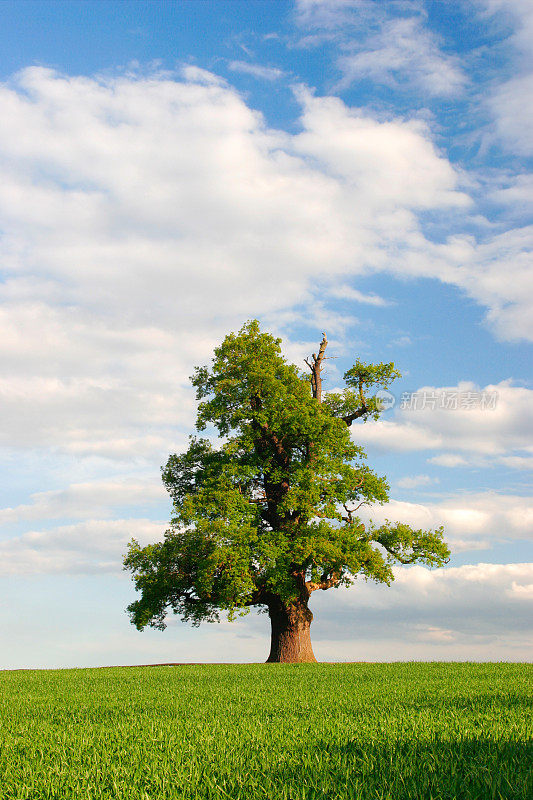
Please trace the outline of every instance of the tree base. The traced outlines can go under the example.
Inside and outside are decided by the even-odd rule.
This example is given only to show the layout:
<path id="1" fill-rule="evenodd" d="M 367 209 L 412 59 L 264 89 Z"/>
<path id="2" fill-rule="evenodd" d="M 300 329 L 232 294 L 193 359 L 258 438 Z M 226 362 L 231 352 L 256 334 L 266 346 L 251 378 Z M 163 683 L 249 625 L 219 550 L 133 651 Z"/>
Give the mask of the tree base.
<path id="1" fill-rule="evenodd" d="M 297 602 L 285 605 L 280 602 L 269 606 L 269 614 L 271 622 L 271 647 L 269 656 L 266 663 L 317 663 L 312 646 L 310 634 L 310 627 L 313 616 L 307 605 L 301 602 Z"/>

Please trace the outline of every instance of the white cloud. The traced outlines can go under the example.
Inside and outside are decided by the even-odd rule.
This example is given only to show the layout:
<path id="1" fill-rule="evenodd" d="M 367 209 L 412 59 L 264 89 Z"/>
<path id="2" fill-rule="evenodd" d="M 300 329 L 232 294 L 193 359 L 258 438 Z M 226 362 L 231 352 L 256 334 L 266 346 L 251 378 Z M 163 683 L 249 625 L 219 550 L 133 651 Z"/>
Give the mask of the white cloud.
<path id="1" fill-rule="evenodd" d="M 199 85 L 212 86 L 218 86 L 223 87 L 227 85 L 226 81 L 221 77 L 212 72 L 195 65 L 184 65 L 181 70 L 181 75 L 188 81 Z M 172 77 L 172 73 L 161 73 L 162 76 L 167 77 Z"/>
<path id="2" fill-rule="evenodd" d="M 383 506 L 375 506 L 361 511 L 364 520 L 371 518 L 375 523 L 382 524 L 386 519 L 405 522 L 416 528 L 433 529 L 444 525 L 445 538 L 454 553 L 465 551 L 490 548 L 496 543 L 508 542 L 514 540 L 529 540 L 533 535 L 533 498 L 493 492 L 472 492 L 451 496 L 447 498 L 431 502 L 415 503 L 395 499 Z"/>
<path id="3" fill-rule="evenodd" d="M 157 483 L 136 479 L 114 480 L 73 485 L 63 491 L 45 492 L 34 495 L 31 503 L 0 511 L 0 524 L 11 524 L 34 520 L 81 518 L 85 521 L 38 530 L 32 530 L 0 541 L 0 561 L 3 575 L 44 574 L 51 573 L 75 574 L 120 571 L 127 541 L 134 537 L 146 544 L 160 539 L 169 523 L 136 518 L 108 519 L 117 508 L 153 505 L 166 500 L 166 492 Z M 498 542 L 529 539 L 533 534 L 533 504 L 530 498 L 486 492 L 457 495 L 433 502 L 415 503 L 394 499 L 386 505 L 360 509 L 363 520 L 372 519 L 377 525 L 387 520 L 400 520 L 418 528 L 434 528 L 444 525 L 446 539 L 454 552 L 488 548 Z M 427 482 L 418 480 L 413 485 L 422 485 Z"/>
<path id="4" fill-rule="evenodd" d="M 354 80 L 367 78 L 399 88 L 414 88 L 418 94 L 457 94 L 467 83 L 457 56 L 449 56 L 441 49 L 439 40 L 427 25 L 426 14 L 422 5 L 397 3 L 381 4 L 364 0 L 302 0 L 297 4 L 299 25 L 313 33 L 304 42 L 313 45 L 325 40 L 335 44 L 339 65 L 344 74 L 341 88 Z M 432 276 L 460 287 L 471 297 L 488 308 L 487 320 L 500 338 L 508 340 L 533 337 L 530 321 L 533 314 L 532 230 L 528 227 L 512 229 L 500 233 L 478 214 L 479 243 L 473 237 L 459 234 L 434 247 L 423 246 L 423 252 L 417 252 L 416 235 L 411 236 L 410 223 L 406 218 L 403 242 L 410 241 L 410 250 L 397 261 L 399 274 Z M 508 40 L 512 50 L 518 54 L 510 64 L 514 78 L 486 89 L 486 104 L 495 121 L 486 134 L 487 141 L 498 139 L 515 153 L 528 155 L 533 139 L 533 119 L 529 98 L 532 94 L 530 45 L 533 28 L 533 14 L 529 0 L 480 0 L 478 7 L 486 16 L 502 14 L 511 22 L 513 33 Z M 529 194 L 528 178 L 517 178 L 509 183 L 508 192 L 492 193 L 492 198 L 511 206 L 520 215 L 524 214 L 523 197 Z"/>
<path id="5" fill-rule="evenodd" d="M 43 68 L 29 68 L 0 88 L 0 105 L 4 121 L 0 134 L 0 219 L 5 234 L 0 249 L 5 278 L 0 288 L 2 445 L 49 448 L 77 455 L 92 454 L 124 460 L 133 457 L 160 458 L 183 442 L 193 420 L 194 402 L 187 383 L 193 364 L 205 362 L 222 335 L 252 316 L 275 317 L 297 305 L 319 311 L 312 288 L 319 284 L 322 295 L 346 284 L 351 299 L 378 306 L 386 301 L 347 285 L 347 279 L 372 270 L 435 277 L 464 287 L 490 308 L 491 318 L 504 334 L 521 335 L 528 329 L 526 238 L 515 233 L 482 250 L 467 238 L 436 246 L 423 237 L 417 215 L 428 210 L 464 213 L 470 204 L 451 165 L 435 148 L 429 126 L 420 120 L 383 119 L 348 107 L 337 98 L 316 98 L 306 89 L 297 90 L 302 107 L 301 132 L 293 135 L 271 129 L 229 84 L 205 71 L 186 67 L 184 81 L 161 75 L 102 79 L 65 77 Z M 322 323 L 340 330 L 349 320 L 322 308 Z M 430 447 L 436 437 L 423 434 Z"/>
<path id="6" fill-rule="evenodd" d="M 519 155 L 527 156 L 533 154 L 533 109 L 530 101 L 533 94 L 533 72 L 512 79 L 500 85 L 494 92 L 488 102 L 495 119 L 496 134 L 509 150 Z"/>
<path id="7" fill-rule="evenodd" d="M 334 43 L 337 48 L 336 64 L 343 76 L 337 88 L 346 88 L 354 83 L 367 79 L 399 89 L 414 89 L 428 95 L 444 96 L 455 95 L 461 92 L 466 82 L 460 59 L 443 51 L 441 39 L 426 26 L 426 16 L 420 5 L 395 3 L 384 4 L 359 0 L 297 0 L 297 20 L 301 28 L 313 32 L 299 41 L 302 46 L 312 46 L 326 42 Z"/>
<path id="8" fill-rule="evenodd" d="M 500 203 L 517 209 L 526 210 L 533 204 L 533 174 L 518 175 L 508 176 L 503 185 L 496 188 L 492 191 L 490 197 Z"/>
<path id="9" fill-rule="evenodd" d="M 410 346 L 413 342 L 412 338 L 409 335 L 405 334 L 398 337 L 391 342 L 395 345 L 401 347 Z"/>
<path id="10" fill-rule="evenodd" d="M 376 651 L 382 653 L 381 658 L 400 659 L 426 658 L 441 659 L 528 660 L 531 643 L 531 628 L 533 563 L 503 564 L 480 564 L 431 571 L 423 567 L 401 568 L 396 571 L 396 580 L 389 588 L 368 583 L 357 583 L 350 589 L 321 593 L 314 603 L 315 614 L 314 635 L 321 643 L 315 649 L 325 654 L 336 652 L 348 660 L 355 658 L 371 659 Z"/>
<path id="11" fill-rule="evenodd" d="M 462 285 L 473 298 L 489 308 L 487 320 L 501 339 L 533 338 L 531 323 L 533 311 L 533 225 L 521 228 L 511 229 L 494 237 L 478 247 L 475 256 L 475 263 L 471 270 L 465 269 L 463 279 L 458 279 L 458 285 Z"/>
<path id="12" fill-rule="evenodd" d="M 403 253 L 403 259 L 397 262 L 397 274 L 432 277 L 461 288 L 472 298 L 488 309 L 486 320 L 498 338 L 505 340 L 532 339 L 533 333 L 530 322 L 533 312 L 533 272 L 532 268 L 533 226 L 506 229 L 503 233 L 489 233 L 478 243 L 472 235 L 450 236 L 444 243 L 424 246 L 425 252 L 419 251 L 414 237 L 412 250 Z M 395 271 L 391 263 L 391 271 Z"/>
<path id="13" fill-rule="evenodd" d="M 188 67 L 185 82 L 162 76 L 98 79 L 64 77 L 42 68 L 29 68 L 0 89 L 0 104 L 5 122 L 0 133 L 0 214 L 5 235 L 0 249 L 6 278 L 0 290 L 3 444 L 51 447 L 78 454 L 93 453 L 119 458 L 155 453 L 192 423 L 192 394 L 185 389 L 193 364 L 204 362 L 223 333 L 252 316 L 274 313 L 311 299 L 311 282 L 359 272 L 364 262 L 382 268 L 387 262 L 387 241 L 395 249 L 406 227 L 413 234 L 417 226 L 412 210 L 465 204 L 452 168 L 432 147 L 429 130 L 417 122 L 381 121 L 305 95 L 304 134 L 294 137 L 271 129 L 224 80 Z M 353 206 L 367 208 L 354 226 Z M 412 180 L 412 162 L 420 163 L 416 182 Z M 364 302 L 379 303 L 377 297 L 360 295 Z M 331 155 L 326 145 L 334 131 Z"/>
<path id="14" fill-rule="evenodd" d="M 500 456 L 498 459 L 499 463 L 512 468 L 526 470 L 533 470 L 533 456 Z"/>
<path id="15" fill-rule="evenodd" d="M 444 454 L 435 456 L 427 460 L 428 461 L 439 466 L 449 467 L 464 466 L 468 464 L 468 461 L 462 456 L 457 454 L 449 453 L 444 453 Z"/>
<path id="16" fill-rule="evenodd" d="M 257 79 L 271 81 L 277 80 L 283 77 L 284 73 L 281 69 L 243 61 L 231 61 L 228 66 L 233 71 L 251 75 Z"/>
<path id="17" fill-rule="evenodd" d="M 115 506 L 136 506 L 156 503 L 169 497 L 163 485 L 151 479 L 143 480 L 136 477 L 124 479 L 117 478 L 74 484 L 62 490 L 39 492 L 32 495 L 30 503 L 19 505 L 15 507 L 0 509 L 0 525 L 29 520 L 41 520 L 59 518 L 84 518 L 109 516 Z"/>
<path id="18" fill-rule="evenodd" d="M 399 488 L 414 489 L 423 486 L 428 486 L 432 484 L 438 483 L 438 479 L 430 477 L 429 475 L 423 474 L 411 476 L 406 476 L 397 481 L 397 485 Z"/>
<path id="19" fill-rule="evenodd" d="M 484 468 L 502 465 L 513 469 L 529 471 L 533 469 L 533 456 L 482 456 L 470 453 L 467 457 L 452 453 L 446 453 L 444 454 L 435 456 L 428 459 L 429 463 L 450 468 L 469 466 L 467 467 Z"/>
<path id="20" fill-rule="evenodd" d="M 358 207 L 359 224 L 367 228 L 370 215 L 378 217 L 375 223 L 390 240 L 397 236 L 396 225 L 406 224 L 411 231 L 414 220 L 409 217 L 408 210 L 450 207 L 469 208 L 470 199 L 458 189 L 458 176 L 448 161 L 439 155 L 431 140 L 430 130 L 423 120 L 385 120 L 379 122 L 359 109 L 350 109 L 337 97 L 314 97 L 307 89 L 300 89 L 298 96 L 303 106 L 303 132 L 294 138 L 298 151 L 317 159 L 326 173 L 346 182 L 352 198 L 363 194 L 366 200 L 366 208 Z M 395 216 L 401 204 L 404 213 Z"/>
<path id="21" fill-rule="evenodd" d="M 352 11 L 355 6 L 361 13 L 370 12 L 370 5 L 367 0 L 332 0 L 297 0 L 296 4 L 298 17 L 300 24 L 304 26 L 319 28 L 337 28 L 342 24 L 348 23 L 352 18 Z"/>
<path id="22" fill-rule="evenodd" d="M 511 585 L 510 589 L 507 590 L 507 595 L 511 598 L 520 600 L 525 599 L 533 601 L 533 583 L 525 584 L 521 584 L 513 581 Z"/>
<path id="23" fill-rule="evenodd" d="M 390 86 L 397 90 L 404 88 L 412 89 L 417 88 L 430 95 L 443 96 L 452 96 L 462 92 L 466 79 L 457 56 L 446 55 L 439 47 L 439 41 L 435 34 L 426 28 L 419 17 L 384 19 L 378 33 L 368 36 L 362 43 L 348 45 L 347 50 L 355 50 L 339 57 L 337 63 L 343 75 L 339 88 L 343 88 L 365 79 Z"/>
<path id="24" fill-rule="evenodd" d="M 463 382 L 453 387 L 423 387 L 415 392 L 403 408 L 397 404 L 393 420 L 370 421 L 353 427 L 353 436 L 359 443 L 389 450 L 409 451 L 429 449 L 457 450 L 460 454 L 448 453 L 431 457 L 431 461 L 442 466 L 461 466 L 478 456 L 476 463 L 489 466 L 494 463 L 502 463 L 520 468 L 524 465 L 523 458 L 529 460 L 533 447 L 530 443 L 533 439 L 533 390 L 513 385 L 508 380 L 482 388 L 470 382 Z M 483 397 L 488 401 L 483 408 Z"/>
<path id="25" fill-rule="evenodd" d="M 338 286 L 334 286 L 329 289 L 328 294 L 331 297 L 346 300 L 350 300 L 361 303 L 381 307 L 385 307 L 391 304 L 390 302 L 378 295 L 372 293 L 370 294 L 364 293 L 346 284 L 342 284 Z"/>
<path id="26" fill-rule="evenodd" d="M 357 425 L 352 431 L 353 439 L 364 446 L 372 446 L 385 451 L 412 451 L 438 448 L 442 446 L 442 436 L 437 432 L 432 432 L 414 424 L 393 422 L 386 420 L 375 421 L 369 421 L 361 425 Z"/>
<path id="27" fill-rule="evenodd" d="M 532 59 L 531 48 L 531 43 L 533 36 L 533 7 L 530 0 L 476 0 L 479 10 L 485 18 L 493 16 L 502 23 L 502 28 L 506 32 L 513 47 L 528 60 Z M 511 29 L 510 35 L 508 29 L 509 25 Z"/>
<path id="28" fill-rule="evenodd" d="M 69 525 L 63 525 L 46 531 L 30 531 L 20 536 L 0 541 L 0 577 L 23 575 L 50 574 L 91 574 L 111 572 L 120 572 L 127 542 L 132 538 L 136 538 L 143 544 L 148 544 L 161 539 L 168 523 L 141 519 L 99 520 L 91 519 L 80 523 Z"/>
<path id="29" fill-rule="evenodd" d="M 526 156 L 532 154 L 533 128 L 533 113 L 530 100 L 533 90 L 533 60 L 531 44 L 533 40 L 533 6 L 529 0 L 476 0 L 485 17 L 492 17 L 494 21 L 501 23 L 507 37 L 506 42 L 510 51 L 509 70 L 514 77 L 495 85 L 486 103 L 494 118 L 494 134 L 509 151 Z"/>

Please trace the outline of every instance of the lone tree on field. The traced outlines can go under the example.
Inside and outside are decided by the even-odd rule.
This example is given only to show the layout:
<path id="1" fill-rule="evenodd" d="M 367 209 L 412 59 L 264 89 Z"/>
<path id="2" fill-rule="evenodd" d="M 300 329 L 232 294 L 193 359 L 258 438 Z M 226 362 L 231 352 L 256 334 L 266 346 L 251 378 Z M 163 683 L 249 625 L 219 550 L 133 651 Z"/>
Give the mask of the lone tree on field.
<path id="1" fill-rule="evenodd" d="M 187 453 L 169 456 L 162 478 L 174 502 L 174 514 L 163 541 L 142 548 L 134 539 L 123 564 L 132 572 L 140 598 L 128 607 L 132 622 L 141 630 L 147 625 L 164 630 L 168 608 L 194 624 L 216 620 L 221 610 L 229 612 L 230 619 L 256 605 L 267 609 L 271 622 L 270 662 L 315 662 L 310 636 L 311 613 L 308 604 L 312 592 L 351 584 L 358 575 L 388 584 L 393 580 L 392 564 L 422 563 L 441 567 L 450 555 L 441 528 L 434 531 L 414 530 L 404 523 L 364 524 L 355 512 L 363 505 L 388 501 L 388 484 L 365 464 L 365 451 L 351 440 L 350 427 L 354 421 L 379 417 L 381 407 L 375 391 L 387 388 L 399 374 L 392 363 L 366 364 L 359 361 L 343 375 L 347 387 L 340 393 L 323 393 L 321 373 L 327 345 L 325 333 L 317 353 L 306 361 L 310 373 L 303 374 L 281 356 L 281 340 L 260 331 L 257 320 L 245 324 L 238 334 L 229 334 L 215 351 L 212 367 L 197 368 L 192 379 L 199 402 L 197 427 L 200 432 L 212 423 L 225 442 L 217 449 L 207 439 L 191 437 Z"/>

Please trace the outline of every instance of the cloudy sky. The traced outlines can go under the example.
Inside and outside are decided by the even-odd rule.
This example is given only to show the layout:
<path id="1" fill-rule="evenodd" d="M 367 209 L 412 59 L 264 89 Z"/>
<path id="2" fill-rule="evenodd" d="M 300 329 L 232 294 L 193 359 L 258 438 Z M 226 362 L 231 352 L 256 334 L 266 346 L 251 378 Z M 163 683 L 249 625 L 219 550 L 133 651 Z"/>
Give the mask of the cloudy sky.
<path id="1" fill-rule="evenodd" d="M 404 374 L 395 391 L 395 404 L 380 421 L 354 426 L 353 436 L 367 448 L 371 464 L 391 479 L 391 504 L 367 511 L 374 520 L 386 517 L 422 526 L 444 525 L 454 554 L 446 569 L 402 568 L 392 588 L 358 582 L 353 588 L 313 595 L 315 653 L 323 660 L 461 659 L 530 660 L 533 601 L 531 470 L 533 466 L 533 389 L 530 372 L 533 302 L 530 156 L 533 146 L 533 6 L 529 0 L 378 0 L 188 0 L 184 2 L 47 2 L 3 0 L 0 40 L 0 462 L 0 667 L 46 667 L 186 661 L 264 660 L 268 650 L 268 620 L 264 615 L 192 629 L 174 618 L 165 633 L 134 630 L 124 610 L 136 593 L 120 562 L 129 538 L 152 542 L 164 532 L 171 508 L 160 480 L 160 465 L 183 446 L 194 425 L 195 403 L 187 378 L 228 332 L 252 317 L 284 339 L 286 355 L 300 364 L 327 330 L 332 356 L 326 380 L 332 390 L 355 359 L 393 361 Z"/>

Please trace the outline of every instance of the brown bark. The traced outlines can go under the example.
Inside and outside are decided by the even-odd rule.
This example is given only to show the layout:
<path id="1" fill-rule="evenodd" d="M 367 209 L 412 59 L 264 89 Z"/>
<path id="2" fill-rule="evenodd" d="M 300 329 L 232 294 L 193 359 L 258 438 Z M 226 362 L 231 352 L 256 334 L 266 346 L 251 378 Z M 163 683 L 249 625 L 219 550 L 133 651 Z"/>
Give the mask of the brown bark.
<path id="1" fill-rule="evenodd" d="M 277 599 L 268 605 L 271 627 L 271 648 L 267 663 L 295 663 L 302 662 L 317 663 L 313 652 L 310 635 L 310 627 L 313 616 L 305 601 L 299 600 L 286 605 Z"/>
<path id="2" fill-rule="evenodd" d="M 320 404 L 322 401 L 322 378 L 321 374 L 322 366 L 322 362 L 325 356 L 325 351 L 328 343 L 326 334 L 323 332 L 323 338 L 320 344 L 318 355 L 313 352 L 311 364 L 307 358 L 305 361 L 311 371 L 311 383 L 313 396 Z"/>

